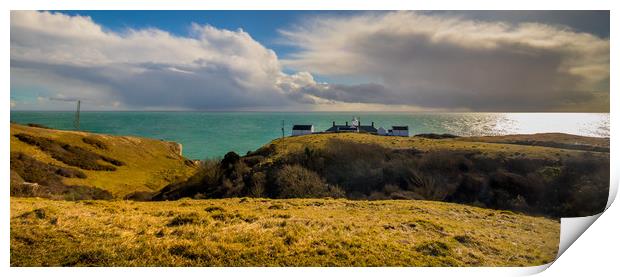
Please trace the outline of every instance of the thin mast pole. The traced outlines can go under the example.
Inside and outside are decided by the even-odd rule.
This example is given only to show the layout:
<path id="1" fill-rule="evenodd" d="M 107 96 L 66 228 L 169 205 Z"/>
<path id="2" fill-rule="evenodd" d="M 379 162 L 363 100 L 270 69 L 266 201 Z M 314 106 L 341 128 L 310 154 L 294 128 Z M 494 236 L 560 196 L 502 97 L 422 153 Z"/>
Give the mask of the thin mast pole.
<path id="1" fill-rule="evenodd" d="M 76 130 L 79 130 L 80 128 L 80 106 L 81 102 L 79 99 L 77 102 L 77 108 L 75 118 L 74 126 Z"/>

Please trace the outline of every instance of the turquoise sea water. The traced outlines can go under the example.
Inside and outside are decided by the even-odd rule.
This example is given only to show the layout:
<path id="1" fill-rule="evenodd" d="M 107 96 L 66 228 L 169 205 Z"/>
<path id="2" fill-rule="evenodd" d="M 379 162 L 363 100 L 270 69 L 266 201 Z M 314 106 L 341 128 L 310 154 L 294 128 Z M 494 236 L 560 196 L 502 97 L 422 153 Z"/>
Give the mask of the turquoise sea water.
<path id="1" fill-rule="evenodd" d="M 353 116 L 357 116 L 363 125 L 369 125 L 373 120 L 376 127 L 381 126 L 387 129 L 394 125 L 409 125 L 411 135 L 421 133 L 449 133 L 464 136 L 551 132 L 560 132 L 586 136 L 609 137 L 609 114 L 605 113 L 415 113 L 382 113 L 316 112 L 300 113 L 278 112 L 82 112 L 80 123 L 81 130 L 99 133 L 140 136 L 179 142 L 183 145 L 184 155 L 191 159 L 201 159 L 222 156 L 230 150 L 242 154 L 254 150 L 274 139 L 282 136 L 281 128 L 284 120 L 285 135 L 290 135 L 292 124 L 313 124 L 316 131 L 322 131 L 330 127 L 333 120 L 342 125 L 346 121 L 350 122 Z M 19 123 L 36 123 L 59 129 L 73 130 L 74 112 L 39 112 L 11 111 L 11 121 Z"/>

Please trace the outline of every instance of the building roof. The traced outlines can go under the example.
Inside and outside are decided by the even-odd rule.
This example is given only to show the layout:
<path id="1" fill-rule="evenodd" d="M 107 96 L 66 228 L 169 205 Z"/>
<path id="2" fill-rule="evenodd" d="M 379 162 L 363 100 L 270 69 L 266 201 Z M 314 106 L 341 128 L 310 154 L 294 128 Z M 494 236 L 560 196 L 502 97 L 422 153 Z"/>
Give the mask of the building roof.
<path id="1" fill-rule="evenodd" d="M 355 125 L 354 122 L 356 122 L 359 124 L 359 120 L 356 119 L 355 118 L 353 124 L 349 125 L 348 122 L 344 125 L 336 125 L 334 121 L 332 126 L 326 130 L 324 131 L 327 132 L 344 132 L 351 131 L 355 132 L 356 131 L 360 132 L 373 133 L 377 133 L 377 130 L 374 125 L 374 122 L 370 125 Z"/>
<path id="2" fill-rule="evenodd" d="M 337 130 L 337 126 L 333 126 L 329 128 L 325 131 L 328 132 L 336 132 Z"/>
<path id="3" fill-rule="evenodd" d="M 351 126 L 337 126 L 337 131 L 357 131 L 357 127 Z"/>
<path id="4" fill-rule="evenodd" d="M 408 130 L 408 126 L 392 126 L 392 129 L 395 130 Z"/>
<path id="5" fill-rule="evenodd" d="M 343 125 L 335 125 L 326 130 L 326 132 L 330 132 L 347 131 L 357 131 L 357 128 L 353 126 Z"/>
<path id="6" fill-rule="evenodd" d="M 361 125 L 363 126 L 359 126 L 359 130 L 365 132 L 372 133 L 376 133 L 377 131 L 378 130 L 374 127 L 370 125 Z"/>
<path id="7" fill-rule="evenodd" d="M 312 130 L 313 125 L 294 125 L 292 129 L 293 130 Z"/>

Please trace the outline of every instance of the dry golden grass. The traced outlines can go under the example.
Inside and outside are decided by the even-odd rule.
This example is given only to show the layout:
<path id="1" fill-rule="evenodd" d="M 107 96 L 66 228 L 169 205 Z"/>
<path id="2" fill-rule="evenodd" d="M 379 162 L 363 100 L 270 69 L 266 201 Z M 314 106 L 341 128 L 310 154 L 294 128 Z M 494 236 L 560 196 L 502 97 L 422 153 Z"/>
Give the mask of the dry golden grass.
<path id="1" fill-rule="evenodd" d="M 590 155 L 608 157 L 609 153 L 603 153 L 548 147 L 513 144 L 509 142 L 510 136 L 443 139 L 430 139 L 418 137 L 398 137 L 382 136 L 360 133 L 323 133 L 318 134 L 281 138 L 273 141 L 263 147 L 275 147 L 276 154 L 270 157 L 273 159 L 264 161 L 269 162 L 289 153 L 302 150 L 307 147 L 313 149 L 324 147 L 330 139 L 350 140 L 361 143 L 371 143 L 390 148 L 399 149 L 414 148 L 423 151 L 452 150 L 478 151 L 487 156 L 492 157 L 502 156 L 506 157 L 523 155 L 533 159 L 542 159 L 557 160 L 582 155 L 586 152 Z M 605 139 L 585 138 L 584 143 L 591 143 L 595 146 L 603 144 Z M 547 140 L 546 134 L 538 134 L 521 136 L 536 140 L 539 136 L 542 140 Z M 563 139 L 568 141 L 570 137 L 578 141 L 581 137 L 562 134 Z"/>
<path id="2" fill-rule="evenodd" d="M 71 202 L 28 198 L 11 198 L 11 266 L 84 266 L 88 265 L 111 266 L 531 266 L 550 262 L 555 258 L 559 241 L 560 223 L 554 220 L 462 205 L 427 201 L 360 201 L 316 199 L 275 200 L 238 198 L 215 200 L 184 200 L 169 202 L 91 201 Z"/>
<path id="3" fill-rule="evenodd" d="M 11 124 L 10 131 L 11 135 L 10 142 L 10 152 L 22 152 L 42 162 L 64 167 L 79 169 L 87 175 L 87 179 L 64 178 L 63 182 L 69 185 L 83 185 L 97 187 L 108 191 L 120 198 L 135 191 L 156 191 L 176 180 L 184 179 L 195 173 L 196 167 L 185 164 L 185 159 L 179 155 L 175 145 L 169 142 L 151 139 L 134 137 L 105 135 L 73 131 L 64 131 L 49 129 L 29 127 L 17 124 Z M 66 143 L 86 149 L 90 151 L 122 161 L 125 165 L 117 167 L 115 171 L 103 171 L 85 170 L 67 165 L 53 158 L 47 153 L 36 147 L 23 142 L 14 137 L 15 134 L 27 134 L 38 137 L 43 137 Z M 106 149 L 84 142 L 82 138 L 90 138 L 102 142 L 106 145 Z"/>
<path id="4" fill-rule="evenodd" d="M 506 142 L 520 140 L 550 141 L 566 143 L 567 144 L 576 144 L 596 146 L 605 147 L 609 147 L 610 143 L 609 138 L 591 137 L 582 136 L 566 134 L 562 133 L 541 133 L 532 135 L 522 134 L 513 135 L 495 136 L 469 137 L 463 137 L 458 139 L 478 141 Z"/>
<path id="5" fill-rule="evenodd" d="M 528 135 L 520 134 L 514 135 L 494 136 L 466 137 L 456 138 L 457 141 L 468 141 L 511 144 L 526 144 L 549 145 L 554 145 L 558 148 L 575 149 L 583 148 L 584 149 L 596 149 L 600 151 L 604 151 L 609 152 L 610 142 L 610 138 L 589 137 L 573 135 L 561 133 L 542 133 L 538 134 Z"/>

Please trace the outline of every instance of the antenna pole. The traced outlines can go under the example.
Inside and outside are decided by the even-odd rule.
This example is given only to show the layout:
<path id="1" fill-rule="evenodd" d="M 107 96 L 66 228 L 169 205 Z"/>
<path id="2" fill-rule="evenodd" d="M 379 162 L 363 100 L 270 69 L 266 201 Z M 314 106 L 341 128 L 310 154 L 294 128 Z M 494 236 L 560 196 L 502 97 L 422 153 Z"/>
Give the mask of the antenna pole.
<path id="1" fill-rule="evenodd" d="M 75 116 L 74 126 L 76 130 L 79 130 L 80 128 L 80 106 L 81 102 L 79 99 L 77 102 L 77 108 Z"/>

